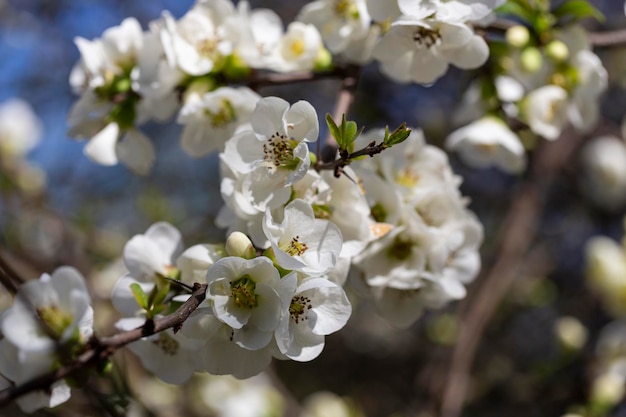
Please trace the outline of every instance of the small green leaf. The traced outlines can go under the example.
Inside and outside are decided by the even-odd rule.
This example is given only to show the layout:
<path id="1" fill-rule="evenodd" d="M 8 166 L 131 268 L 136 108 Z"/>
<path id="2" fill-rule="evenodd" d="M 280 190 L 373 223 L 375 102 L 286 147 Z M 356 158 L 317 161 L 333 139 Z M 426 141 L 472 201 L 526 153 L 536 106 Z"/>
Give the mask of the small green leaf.
<path id="1" fill-rule="evenodd" d="M 605 16 L 597 9 L 588 2 L 584 0 L 569 0 L 552 11 L 552 14 L 561 20 L 568 17 L 577 20 L 592 17 L 602 22 L 605 20 Z"/>
<path id="2" fill-rule="evenodd" d="M 383 143 L 386 147 L 390 147 L 401 143 L 407 139 L 411 132 L 411 129 L 406 128 L 406 123 L 402 123 L 395 131 L 388 135 L 388 128 L 386 128 L 385 138 Z"/>
<path id="3" fill-rule="evenodd" d="M 345 136 L 346 134 L 345 139 L 350 142 L 354 141 L 356 133 L 357 133 L 357 124 L 353 121 L 349 121 L 346 123 Z"/>
<path id="4" fill-rule="evenodd" d="M 153 317 L 161 313 L 167 306 L 164 304 L 158 304 L 160 305 L 155 305 L 151 310 L 151 316 Z"/>
<path id="5" fill-rule="evenodd" d="M 522 2 L 508 1 L 494 11 L 499 15 L 508 15 L 517 17 L 523 21 L 529 23 L 534 20 L 534 11 L 527 2 Z"/>
<path id="6" fill-rule="evenodd" d="M 135 299 L 139 305 L 141 307 L 144 309 L 148 309 L 149 305 L 148 297 L 138 283 L 134 283 L 130 285 L 130 288 Z"/>
<path id="7" fill-rule="evenodd" d="M 151 303 L 153 306 L 161 304 L 165 299 L 170 289 L 170 282 L 167 282 L 159 288 L 158 291 L 155 296 Z"/>
<path id="8" fill-rule="evenodd" d="M 326 118 L 326 122 L 328 127 L 331 134 L 337 142 L 339 146 L 340 145 L 341 137 L 339 129 L 329 113 L 327 113 Z"/>

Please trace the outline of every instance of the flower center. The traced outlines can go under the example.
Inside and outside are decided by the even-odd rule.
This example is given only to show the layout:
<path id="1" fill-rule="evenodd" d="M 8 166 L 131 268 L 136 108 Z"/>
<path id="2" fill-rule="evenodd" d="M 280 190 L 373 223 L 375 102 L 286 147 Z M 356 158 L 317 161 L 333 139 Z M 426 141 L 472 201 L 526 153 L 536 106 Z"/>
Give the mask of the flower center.
<path id="1" fill-rule="evenodd" d="M 418 27 L 415 31 L 413 35 L 413 39 L 415 43 L 419 49 L 424 48 L 430 48 L 437 45 L 441 43 L 441 35 L 439 31 L 426 28 L 422 27 Z"/>
<path id="2" fill-rule="evenodd" d="M 265 165 L 269 167 L 271 172 L 275 172 L 279 168 L 286 168 L 290 170 L 297 168 L 299 161 L 293 154 L 293 150 L 297 142 L 294 140 L 290 139 L 285 135 L 277 132 L 269 138 L 266 143 L 263 144 L 263 149 Z"/>
<path id="3" fill-rule="evenodd" d="M 61 311 L 58 307 L 53 305 L 54 306 L 43 307 L 37 308 L 36 311 L 37 315 L 42 323 L 44 324 L 47 334 L 54 339 L 56 340 L 60 340 L 66 328 L 70 326 L 73 320 L 73 316 L 71 314 Z"/>
<path id="4" fill-rule="evenodd" d="M 200 55 L 207 58 L 214 60 L 218 58 L 218 46 L 219 40 L 216 38 L 206 38 L 197 43 L 197 49 Z"/>
<path id="5" fill-rule="evenodd" d="M 301 242 L 299 236 L 294 236 L 287 244 L 283 243 L 278 247 L 291 256 L 299 256 L 306 252 L 308 249 L 307 243 Z"/>
<path id="6" fill-rule="evenodd" d="M 156 340 L 152 341 L 152 343 L 161 349 L 166 355 L 173 356 L 176 354 L 179 348 L 179 343 L 173 338 L 165 332 L 161 332 Z"/>
<path id="7" fill-rule="evenodd" d="M 335 10 L 336 14 L 347 20 L 350 19 L 355 19 L 355 20 L 359 18 L 359 12 L 357 7 L 353 0 L 337 0 L 335 3 Z"/>
<path id="8" fill-rule="evenodd" d="M 223 127 L 236 120 L 236 114 L 233 106 L 229 99 L 221 99 L 220 106 L 218 111 L 214 112 L 210 110 L 206 109 L 205 114 L 210 120 L 212 126 L 216 128 Z"/>
<path id="9" fill-rule="evenodd" d="M 298 57 L 302 55 L 304 52 L 305 48 L 305 44 L 303 40 L 302 39 L 298 39 L 293 41 L 290 45 L 290 51 L 294 57 Z"/>
<path id="10" fill-rule="evenodd" d="M 395 176 L 395 181 L 400 185 L 408 188 L 412 188 L 416 186 L 419 180 L 419 175 L 414 172 L 409 168 L 407 168 L 403 171 Z"/>
<path id="11" fill-rule="evenodd" d="M 411 254 L 414 244 L 411 240 L 407 240 L 396 236 L 392 245 L 388 248 L 387 252 L 387 256 L 396 260 L 403 261 L 407 259 Z"/>
<path id="12" fill-rule="evenodd" d="M 290 317 L 294 320 L 297 325 L 300 321 L 308 320 L 307 311 L 313 308 L 312 306 L 310 298 L 301 295 L 293 297 L 289 309 Z"/>
<path id="13" fill-rule="evenodd" d="M 256 283 L 247 275 L 244 276 L 232 282 L 231 283 L 231 294 L 230 296 L 237 307 L 247 309 L 254 309 L 258 304 L 257 296 L 255 292 Z"/>
<path id="14" fill-rule="evenodd" d="M 374 219 L 378 222 L 384 222 L 387 217 L 387 212 L 384 206 L 380 203 L 377 203 L 372 206 L 371 210 L 371 214 Z"/>

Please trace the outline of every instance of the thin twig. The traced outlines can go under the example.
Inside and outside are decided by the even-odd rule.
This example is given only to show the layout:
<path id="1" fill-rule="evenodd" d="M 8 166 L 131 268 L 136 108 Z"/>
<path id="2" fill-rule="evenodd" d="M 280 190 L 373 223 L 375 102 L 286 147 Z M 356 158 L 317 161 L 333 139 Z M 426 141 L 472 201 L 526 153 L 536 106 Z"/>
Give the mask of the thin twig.
<path id="1" fill-rule="evenodd" d="M 595 32 L 589 33 L 589 40 L 591 44 L 595 47 L 602 48 L 620 46 L 626 46 L 626 29 L 619 30 L 603 32 Z"/>
<path id="2" fill-rule="evenodd" d="M 247 84 L 251 89 L 255 90 L 260 87 L 281 85 L 313 81 L 336 78 L 343 79 L 349 76 L 350 66 L 346 67 L 342 66 L 337 66 L 330 70 L 322 72 L 317 72 L 309 71 L 293 73 L 253 73 L 251 78 L 242 81 L 243 84 Z"/>
<path id="3" fill-rule="evenodd" d="M 95 364 L 111 355 L 118 349 L 141 338 L 149 336 L 171 328 L 176 332 L 180 329 L 185 321 L 200 305 L 204 301 L 207 285 L 195 284 L 193 294 L 180 308 L 170 315 L 148 322 L 141 327 L 111 336 L 91 340 L 86 351 L 73 361 L 53 371 L 31 380 L 26 383 L 0 392 L 0 406 L 4 406 L 11 401 L 27 393 L 48 388 L 56 381 L 63 379 L 88 366 Z"/>
<path id="4" fill-rule="evenodd" d="M 18 288 L 24 281 L 9 263 L 3 258 L 2 254 L 0 254 L 0 284 L 4 286 L 12 295 L 16 294 Z"/>
<path id="5" fill-rule="evenodd" d="M 537 152 L 537 159 L 528 178 L 522 185 L 520 191 L 515 198 L 499 232 L 500 249 L 496 262 L 488 272 L 481 276 L 477 283 L 471 289 L 471 296 L 464 301 L 465 313 L 461 319 L 460 332 L 451 356 L 450 366 L 444 384 L 440 417 L 458 417 L 462 411 L 470 378 L 470 372 L 476 352 L 487 324 L 516 277 L 524 262 L 525 256 L 536 238 L 538 225 L 546 194 L 557 173 L 564 167 L 575 150 L 582 142 L 582 137 L 569 131 L 556 142 L 544 142 Z"/>

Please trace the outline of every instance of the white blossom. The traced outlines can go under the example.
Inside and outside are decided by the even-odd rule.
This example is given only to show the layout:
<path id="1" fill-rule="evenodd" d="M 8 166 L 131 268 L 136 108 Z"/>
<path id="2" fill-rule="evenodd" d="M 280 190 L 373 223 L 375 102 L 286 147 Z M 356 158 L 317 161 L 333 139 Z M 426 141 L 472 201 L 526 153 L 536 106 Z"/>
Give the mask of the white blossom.
<path id="1" fill-rule="evenodd" d="M 124 248 L 124 263 L 129 272 L 129 275 L 143 282 L 154 282 L 158 275 L 164 276 L 168 276 L 175 267 L 176 260 L 182 252 L 182 238 L 179 231 L 169 223 L 163 222 L 158 222 L 149 227 L 145 233 L 133 236 L 127 243 Z"/>
<path id="2" fill-rule="evenodd" d="M 552 140 L 557 139 L 568 120 L 568 99 L 567 92 L 561 87 L 554 85 L 547 85 L 531 91 L 526 97 L 523 107 L 523 113 L 532 131 L 537 134 L 547 139 Z"/>
<path id="3" fill-rule="evenodd" d="M 498 118 L 486 116 L 470 124 L 451 133 L 446 140 L 446 148 L 459 153 L 460 157 L 469 165 L 476 168 L 483 168 L 494 165 L 506 172 L 517 173 L 521 172 L 526 166 L 526 156 L 524 148 L 516 134 L 512 132 L 504 122 Z"/>
<path id="4" fill-rule="evenodd" d="M 368 12 L 365 0 L 344 0 L 340 1 L 332 0 L 318 0 L 306 4 L 301 10 L 296 19 L 303 22 L 313 24 L 319 31 L 329 50 L 333 53 L 337 53 L 345 51 L 349 46 L 352 41 L 363 39 L 367 35 L 371 20 Z"/>
<path id="5" fill-rule="evenodd" d="M 324 346 L 324 336 L 332 333 L 344 327 L 351 314 L 351 306 L 342 288 L 338 285 L 324 278 L 309 278 L 299 284 L 293 296 L 282 309 L 281 321 L 275 332 L 275 338 L 280 352 L 289 358 L 298 361 L 309 361 L 317 357 L 321 352 Z"/>
<path id="6" fill-rule="evenodd" d="M 165 382 L 172 384 L 182 384 L 188 380 L 198 368 L 195 360 L 200 343 L 194 339 L 186 337 L 182 332 L 174 333 L 171 328 L 154 335 L 142 338 L 128 345 L 129 349 L 137 355 L 144 367 Z M 115 326 L 120 330 L 128 331 L 141 326 L 145 323 L 145 318 L 125 318 L 118 321 Z"/>
<path id="7" fill-rule="evenodd" d="M 268 68 L 280 72 L 288 72 L 312 70 L 315 62 L 323 47 L 322 39 L 320 34 L 314 25 L 300 22 L 293 22 L 288 25 L 286 33 L 280 39 L 274 50 L 275 51 Z"/>
<path id="8" fill-rule="evenodd" d="M 582 184 L 586 193 L 596 204 L 609 210 L 616 210 L 622 208 L 626 202 L 626 145 L 622 139 L 608 136 L 602 136 L 588 142 L 582 149 L 583 175 L 583 180 Z"/>
<path id="9" fill-rule="evenodd" d="M 37 145 L 41 139 L 43 128 L 41 122 L 33 111 L 32 107 L 25 100 L 15 98 L 6 101 L 0 104 L 0 155 L 7 159 L 18 157 L 23 157 Z"/>
<path id="10" fill-rule="evenodd" d="M 201 157 L 215 150 L 223 151 L 225 142 L 233 136 L 237 130 L 250 128 L 250 118 L 252 113 L 261 97 L 253 91 L 246 87 L 233 88 L 229 87 L 221 87 L 213 91 L 201 95 L 197 94 L 188 97 L 179 114 L 177 121 L 185 126 L 181 136 L 181 146 L 188 154 L 194 157 Z"/>
<path id="11" fill-rule="evenodd" d="M 290 270 L 295 270 L 310 274 L 322 274 L 334 267 L 341 250 L 342 242 L 341 232 L 337 226 L 328 220 L 315 219 L 312 207 L 303 200 L 297 199 L 290 202 L 285 208 L 282 223 L 276 223 L 270 211 L 266 211 L 266 217 L 263 227 L 266 235 L 270 241 L 278 264 L 283 268 Z"/>
<path id="12" fill-rule="evenodd" d="M 70 347 L 86 343 L 93 333 L 93 309 L 84 279 L 78 271 L 70 267 L 61 267 L 54 271 L 52 275 L 45 274 L 38 280 L 28 281 L 19 288 L 14 304 L 3 313 L 0 324 L 4 338 L 0 343 L 0 373 L 18 386 L 53 369 L 60 364 L 73 358 L 61 354 L 60 346 Z M 68 400 L 70 396 L 70 389 L 63 379 L 50 386 L 50 391 L 34 391 L 17 402 L 24 411 L 31 412 L 44 407 L 53 407 Z"/>
<path id="13" fill-rule="evenodd" d="M 216 318 L 233 329 L 232 340 L 240 347 L 251 350 L 260 350 L 268 345 L 279 322 L 282 298 L 280 287 L 290 280 L 286 277 L 281 278 L 278 271 L 267 257 L 261 257 L 248 260 L 237 257 L 226 257 L 217 261 L 207 272 L 207 287 L 206 298 L 209 302 Z"/>
<path id="14" fill-rule="evenodd" d="M 458 22 L 439 20 L 435 18 L 423 19 L 410 16 L 404 16 L 392 23 L 391 27 L 374 49 L 373 56 L 380 61 L 382 72 L 395 80 L 401 82 L 413 81 L 418 83 L 429 84 L 433 83 L 447 71 L 448 65 L 452 64 L 461 69 L 471 69 L 479 67 L 487 60 L 489 52 L 487 45 L 483 38 L 473 33 L 467 25 Z"/>
<path id="15" fill-rule="evenodd" d="M 161 38 L 165 54 L 170 64 L 179 68 L 185 73 L 198 76 L 207 74 L 221 67 L 224 63 L 225 58 L 232 53 L 234 47 L 233 40 L 225 37 L 224 26 L 226 19 L 235 13 L 233 4 L 227 0 L 216 0 L 211 2 L 198 3 L 179 20 L 175 21 L 171 15 L 163 13 L 164 26 L 161 32 Z"/>

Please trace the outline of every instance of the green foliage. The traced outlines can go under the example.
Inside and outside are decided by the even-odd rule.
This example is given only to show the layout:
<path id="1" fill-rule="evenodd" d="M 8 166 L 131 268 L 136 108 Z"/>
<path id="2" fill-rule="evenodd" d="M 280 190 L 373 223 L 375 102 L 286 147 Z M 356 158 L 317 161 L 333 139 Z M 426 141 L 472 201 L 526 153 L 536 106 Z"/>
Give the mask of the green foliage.
<path id="1" fill-rule="evenodd" d="M 390 134 L 388 126 L 385 127 L 385 135 L 383 141 L 383 146 L 387 148 L 399 144 L 403 142 L 407 139 L 411 132 L 411 129 L 406 128 L 406 123 L 403 123 Z"/>
<path id="2" fill-rule="evenodd" d="M 134 283 L 130 285 L 130 288 L 135 299 L 141 308 L 145 309 L 147 310 L 149 306 L 148 297 L 143 290 L 139 284 L 135 283 Z"/>
<path id="3" fill-rule="evenodd" d="M 351 154 L 354 150 L 354 142 L 358 136 L 363 132 L 363 126 L 359 130 L 355 121 L 346 121 L 345 114 L 342 117 L 342 121 L 340 127 L 335 123 L 330 114 L 326 114 L 326 121 L 331 134 L 335 139 L 341 152 L 345 151 Z"/>
<path id="4" fill-rule="evenodd" d="M 605 20 L 605 16 L 597 9 L 585 0 L 569 0 L 552 11 L 553 15 L 557 17 L 559 21 L 564 23 L 567 22 L 575 21 L 591 17 L 603 22 Z"/>
<path id="5" fill-rule="evenodd" d="M 142 309 L 146 310 L 146 316 L 148 319 L 152 319 L 157 315 L 163 312 L 168 307 L 164 302 L 170 290 L 170 283 L 162 279 L 158 286 L 156 284 L 148 296 L 138 283 L 133 283 L 130 287 L 134 297 Z"/>

